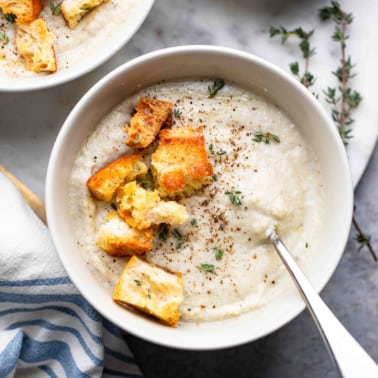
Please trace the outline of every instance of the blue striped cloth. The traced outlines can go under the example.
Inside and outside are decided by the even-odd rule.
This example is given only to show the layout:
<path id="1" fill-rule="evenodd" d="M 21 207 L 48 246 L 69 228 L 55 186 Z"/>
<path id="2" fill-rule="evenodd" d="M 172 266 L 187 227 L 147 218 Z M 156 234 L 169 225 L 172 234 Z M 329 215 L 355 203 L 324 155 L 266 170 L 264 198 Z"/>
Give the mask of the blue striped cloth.
<path id="1" fill-rule="evenodd" d="M 4 175 L 0 174 L 0 377 L 143 377 L 119 329 L 99 315 L 78 292 L 67 276 L 56 254 L 47 229 L 28 206 L 16 189 Z"/>

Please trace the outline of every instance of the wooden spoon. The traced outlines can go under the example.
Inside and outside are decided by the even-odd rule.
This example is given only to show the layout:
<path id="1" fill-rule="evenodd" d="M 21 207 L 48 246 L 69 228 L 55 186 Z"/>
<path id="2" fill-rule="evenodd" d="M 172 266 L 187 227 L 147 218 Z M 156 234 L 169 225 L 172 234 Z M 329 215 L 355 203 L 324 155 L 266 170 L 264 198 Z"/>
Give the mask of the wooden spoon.
<path id="1" fill-rule="evenodd" d="M 26 201 L 36 214 L 42 221 L 46 226 L 47 224 L 46 215 L 44 202 L 35 194 L 12 174 L 2 166 L 0 164 L 0 172 L 7 176 L 18 189 Z"/>

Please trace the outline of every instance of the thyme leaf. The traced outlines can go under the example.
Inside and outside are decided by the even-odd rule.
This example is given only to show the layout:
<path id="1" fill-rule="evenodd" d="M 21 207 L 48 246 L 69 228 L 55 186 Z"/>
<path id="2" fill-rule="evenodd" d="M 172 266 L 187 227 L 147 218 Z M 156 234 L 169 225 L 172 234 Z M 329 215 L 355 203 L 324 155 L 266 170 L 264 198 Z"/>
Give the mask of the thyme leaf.
<path id="1" fill-rule="evenodd" d="M 220 247 L 216 246 L 214 247 L 213 248 L 213 249 L 215 253 L 215 258 L 218 262 L 219 261 L 222 259 L 223 255 L 223 251 Z"/>
<path id="2" fill-rule="evenodd" d="M 62 2 L 56 4 L 50 3 L 50 7 L 51 11 L 54 16 L 60 16 L 61 14 L 61 8 Z"/>
<path id="3" fill-rule="evenodd" d="M 178 110 L 180 109 L 175 108 L 173 112 L 174 116 L 177 118 L 181 118 L 182 114 L 182 111 Z"/>
<path id="4" fill-rule="evenodd" d="M 160 240 L 165 241 L 167 240 L 169 232 L 169 228 L 167 224 L 165 223 L 160 223 L 158 229 L 158 236 Z"/>
<path id="5" fill-rule="evenodd" d="M 3 43 L 3 45 L 5 45 L 9 43 L 9 38 L 5 32 L 0 32 L 0 39 Z"/>
<path id="6" fill-rule="evenodd" d="M 215 266 L 211 264 L 203 263 L 201 263 L 198 267 L 198 269 L 204 272 L 214 273 L 215 271 Z"/>
<path id="7" fill-rule="evenodd" d="M 280 143 L 280 138 L 276 135 L 269 132 L 258 131 L 254 133 L 254 137 L 252 140 L 258 143 L 263 142 L 266 144 L 270 144 L 271 139 L 277 143 Z"/>
<path id="8" fill-rule="evenodd" d="M 208 92 L 209 96 L 207 97 L 211 98 L 215 97 L 219 91 L 220 90 L 224 87 L 225 83 L 223 79 L 215 79 L 211 87 L 209 84 L 208 88 Z"/>
<path id="9" fill-rule="evenodd" d="M 142 177 L 137 177 L 137 182 L 146 190 L 154 190 L 154 187 L 153 178 L 151 170 L 148 170 L 146 176 Z"/>
<path id="10" fill-rule="evenodd" d="M 15 23 L 15 22 L 17 18 L 17 16 L 15 14 L 11 13 L 6 13 L 5 12 L 4 17 L 7 21 L 11 23 Z"/>
<path id="11" fill-rule="evenodd" d="M 242 193 L 239 191 L 226 191 L 225 194 L 228 195 L 229 198 L 231 203 L 236 206 L 240 206 L 242 203 L 242 201 L 240 197 L 238 196 Z"/>

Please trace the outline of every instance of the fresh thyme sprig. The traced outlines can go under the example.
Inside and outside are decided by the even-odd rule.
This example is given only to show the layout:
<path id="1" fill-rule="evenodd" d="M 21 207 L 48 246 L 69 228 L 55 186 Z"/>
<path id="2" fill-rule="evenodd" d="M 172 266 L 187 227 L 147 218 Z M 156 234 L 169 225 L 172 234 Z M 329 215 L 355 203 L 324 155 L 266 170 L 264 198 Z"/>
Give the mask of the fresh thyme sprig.
<path id="1" fill-rule="evenodd" d="M 371 243 L 371 235 L 367 234 L 365 234 L 356 219 L 355 215 L 354 213 L 352 220 L 352 222 L 354 226 L 357 231 L 355 238 L 359 245 L 358 251 L 360 251 L 364 248 L 367 248 L 372 256 L 375 262 L 378 262 L 378 258 L 377 255 L 374 250 Z"/>
<path id="2" fill-rule="evenodd" d="M 326 97 L 326 101 L 331 104 L 332 108 L 331 112 L 332 118 L 338 128 L 339 132 L 344 144 L 347 144 L 348 139 L 352 138 L 352 130 L 350 126 L 354 121 L 352 114 L 353 110 L 357 108 L 360 103 L 362 98 L 359 92 L 351 88 L 349 82 L 355 75 L 352 71 L 354 67 L 350 56 L 347 56 L 346 49 L 346 42 L 349 37 L 348 32 L 348 26 L 352 23 L 353 19 L 352 13 L 348 13 L 341 9 L 340 4 L 336 1 L 332 1 L 330 6 L 320 9 L 319 14 L 322 21 L 332 20 L 335 24 L 335 30 L 332 39 L 340 44 L 340 65 L 333 74 L 337 77 L 338 83 L 338 87 L 329 87 L 324 92 Z"/>
<path id="3" fill-rule="evenodd" d="M 280 36 L 283 45 L 290 37 L 296 37 L 300 39 L 299 46 L 302 53 L 302 57 L 304 60 L 304 66 L 303 70 L 301 70 L 298 62 L 296 61 L 289 64 L 290 70 L 306 88 L 313 86 L 315 82 L 315 78 L 313 74 L 309 71 L 310 59 L 315 53 L 315 49 L 311 47 L 310 40 L 315 30 L 305 31 L 300 27 L 291 30 L 287 30 L 286 28 L 282 26 L 278 28 L 271 26 L 270 29 L 270 37 Z"/>
<path id="4" fill-rule="evenodd" d="M 15 22 L 17 18 L 17 16 L 13 13 L 4 13 L 4 17 L 7 21 L 11 23 L 15 23 Z"/>
<path id="5" fill-rule="evenodd" d="M 258 143 L 264 142 L 266 144 L 270 144 L 271 139 L 277 143 L 280 143 L 280 138 L 276 135 L 269 132 L 258 131 L 254 133 L 254 137 L 252 140 Z"/>
<path id="6" fill-rule="evenodd" d="M 328 87 L 324 93 L 326 97 L 326 101 L 332 105 L 331 116 L 337 127 L 344 144 L 347 145 L 347 141 L 352 137 L 352 130 L 350 126 L 354 121 L 352 117 L 352 113 L 359 105 L 362 100 L 362 98 L 359 92 L 349 87 L 349 80 L 356 75 L 351 70 L 355 67 L 352 63 L 351 57 L 346 55 L 346 41 L 349 37 L 347 27 L 353 22 L 353 15 L 343 10 L 338 2 L 333 0 L 330 6 L 320 9 L 319 14 L 320 18 L 324 21 L 331 20 L 335 23 L 335 30 L 332 36 L 333 40 L 340 43 L 340 53 L 341 51 L 340 66 L 333 72 L 339 83 L 338 87 Z M 308 72 L 309 62 L 310 57 L 315 54 L 315 49 L 310 47 L 309 40 L 314 31 L 303 33 L 303 29 L 299 27 L 290 31 L 282 27 L 278 28 L 270 27 L 270 38 L 280 34 L 283 45 L 289 37 L 295 36 L 301 39 L 300 47 L 302 56 L 305 60 L 305 73 Z M 364 233 L 356 218 L 355 212 L 352 221 L 357 233 L 355 239 L 359 244 L 359 251 L 367 247 L 376 263 L 378 260 L 377 255 L 374 250 L 371 243 L 371 235 Z M 290 69 L 293 74 L 298 77 L 303 85 L 308 88 L 315 83 L 315 78 L 311 73 L 307 80 L 300 78 L 299 70 L 299 64 L 295 62 L 290 64 Z M 308 45 L 301 42 L 307 39 Z"/>
<path id="7" fill-rule="evenodd" d="M 62 2 L 60 2 L 56 4 L 50 3 L 50 7 L 51 11 L 54 16 L 60 16 L 61 14 L 61 10 Z"/>
<path id="8" fill-rule="evenodd" d="M 212 86 L 210 86 L 209 84 L 208 89 L 209 98 L 212 98 L 216 96 L 219 90 L 220 90 L 224 87 L 225 83 L 223 79 L 215 79 Z"/>
<path id="9" fill-rule="evenodd" d="M 347 56 L 346 49 L 346 42 L 349 38 L 348 27 L 353 21 L 353 15 L 343 10 L 338 2 L 333 0 L 330 6 L 320 9 L 319 14 L 322 21 L 332 20 L 335 24 L 335 29 L 331 39 L 340 44 L 340 65 L 333 73 L 338 80 L 338 84 L 337 88 L 329 86 L 325 92 L 326 100 L 332 107 L 331 112 L 332 118 L 336 125 L 340 135 L 345 145 L 347 145 L 349 139 L 353 137 L 351 125 L 354 121 L 352 117 L 352 113 L 359 105 L 362 100 L 360 93 L 350 87 L 350 81 L 355 75 L 352 71 L 355 65 L 353 64 L 350 56 Z M 378 261 L 377 256 L 370 241 L 372 236 L 363 232 L 361 227 L 358 222 L 354 213 L 352 221 L 357 232 L 355 239 L 359 244 L 359 251 L 366 247 L 369 251 L 376 262 Z"/>
<path id="10" fill-rule="evenodd" d="M 2 32 L 0 32 L 0 40 L 2 41 L 3 45 L 5 45 L 9 43 L 9 38 L 6 33 Z"/>

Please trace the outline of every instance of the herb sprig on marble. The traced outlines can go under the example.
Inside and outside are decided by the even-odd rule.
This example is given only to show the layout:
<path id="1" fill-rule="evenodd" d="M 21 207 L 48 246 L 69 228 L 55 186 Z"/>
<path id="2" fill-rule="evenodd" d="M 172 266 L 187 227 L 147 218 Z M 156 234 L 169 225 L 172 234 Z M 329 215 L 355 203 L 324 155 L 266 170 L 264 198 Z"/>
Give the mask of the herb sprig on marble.
<path id="1" fill-rule="evenodd" d="M 310 58 L 315 54 L 315 48 L 312 47 L 310 40 L 315 30 L 308 31 L 304 31 L 302 27 L 298 27 L 289 31 L 285 27 L 281 26 L 279 28 L 272 26 L 270 29 L 270 37 L 280 36 L 283 45 L 289 38 L 296 37 L 299 39 L 299 47 L 302 54 L 303 62 L 303 69 L 297 61 L 292 62 L 289 66 L 292 74 L 296 76 L 303 85 L 307 88 L 313 86 L 315 82 L 315 78 L 313 74 L 309 71 L 310 62 Z"/>
<path id="2" fill-rule="evenodd" d="M 352 136 L 352 129 L 350 125 L 354 122 L 352 115 L 353 110 L 357 108 L 361 102 L 362 98 L 359 92 L 351 88 L 350 80 L 356 75 L 353 72 L 354 64 L 352 64 L 351 56 L 348 56 L 346 50 L 346 42 L 349 37 L 348 31 L 348 27 L 353 21 L 353 17 L 352 13 L 348 13 L 341 9 L 340 4 L 336 1 L 332 1 L 331 6 L 320 9 L 319 14 L 321 20 L 326 21 L 331 20 L 335 25 L 334 33 L 331 38 L 340 45 L 340 60 L 339 65 L 333 73 L 337 79 L 338 83 L 336 87 L 328 87 L 325 93 L 327 102 L 331 104 L 332 109 L 331 112 L 332 118 L 337 126 L 341 137 L 346 145 L 348 141 Z"/>
<path id="3" fill-rule="evenodd" d="M 340 61 L 336 71 L 332 72 L 337 79 L 337 86 L 329 86 L 327 90 L 323 91 L 327 102 L 331 105 L 331 116 L 339 132 L 341 138 L 346 146 L 348 143 L 348 139 L 353 138 L 351 124 L 355 121 L 352 117 L 352 113 L 359 105 L 362 100 L 360 93 L 351 87 L 350 81 L 356 74 L 352 72 L 355 67 L 350 56 L 346 54 L 346 42 L 350 37 L 348 27 L 353 21 L 353 15 L 343 10 L 338 2 L 333 0 L 329 6 L 319 9 L 319 16 L 321 20 L 334 22 L 335 27 L 332 39 L 340 44 Z M 301 70 L 298 62 L 289 63 L 290 70 L 307 89 L 313 86 L 316 80 L 314 74 L 309 72 L 309 68 L 310 58 L 315 54 L 315 50 L 310 44 L 310 39 L 314 33 L 314 29 L 307 33 L 300 27 L 289 30 L 281 26 L 279 28 L 271 26 L 270 31 L 270 37 L 281 36 L 281 41 L 283 45 L 290 37 L 298 37 L 300 40 L 299 46 L 304 62 L 304 69 Z M 355 239 L 359 245 L 358 250 L 367 248 L 371 254 L 376 263 L 378 260 L 377 255 L 374 250 L 371 243 L 371 236 L 363 231 L 357 220 L 354 212 L 352 220 L 354 226 L 357 232 Z"/>

